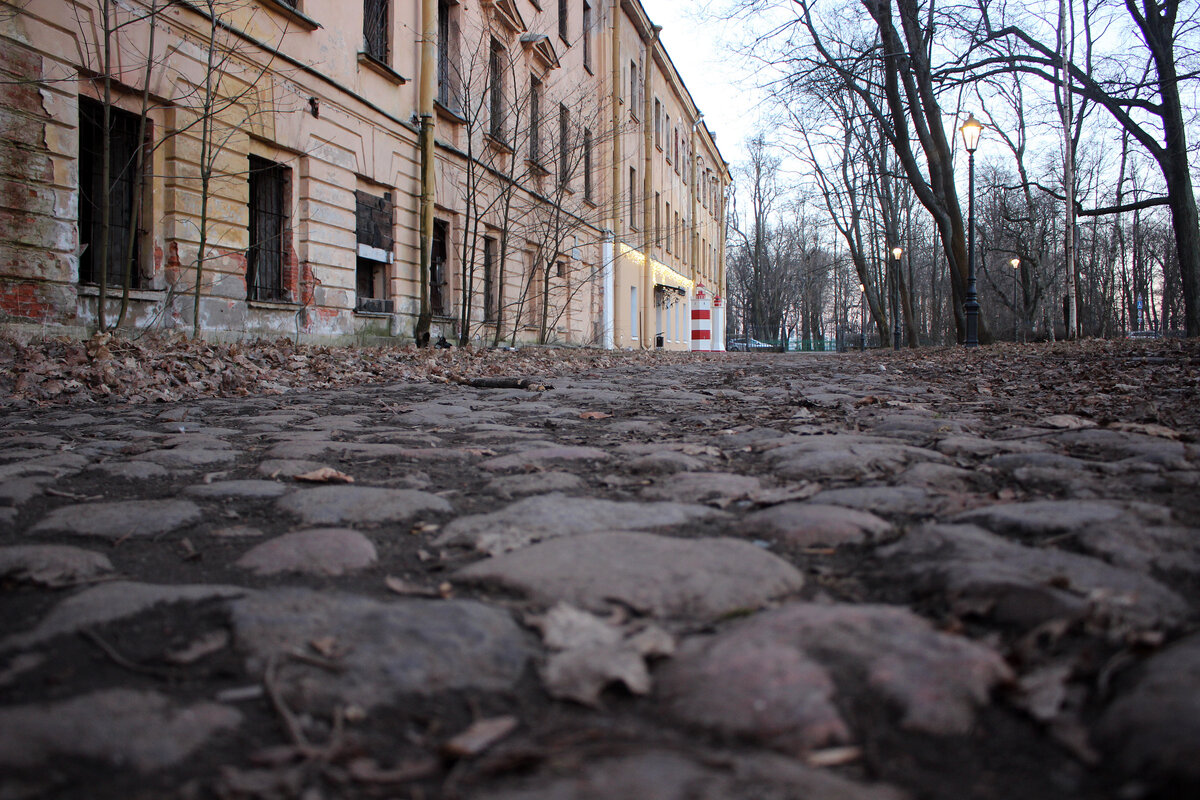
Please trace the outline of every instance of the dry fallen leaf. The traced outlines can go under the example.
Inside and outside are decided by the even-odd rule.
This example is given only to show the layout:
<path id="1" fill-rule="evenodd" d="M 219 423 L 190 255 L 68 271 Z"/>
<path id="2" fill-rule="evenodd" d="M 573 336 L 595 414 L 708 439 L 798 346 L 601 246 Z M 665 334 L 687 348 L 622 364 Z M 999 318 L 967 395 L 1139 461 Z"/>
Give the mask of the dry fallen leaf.
<path id="1" fill-rule="evenodd" d="M 855 762 L 862 758 L 863 753 L 861 748 L 856 746 L 841 746 L 812 751 L 805 756 L 804 760 L 809 766 L 819 768 L 840 766 Z"/>
<path id="2" fill-rule="evenodd" d="M 517 727 L 518 721 L 516 717 L 509 715 L 479 720 L 446 742 L 441 749 L 446 755 L 455 758 L 466 758 L 478 755 L 509 734 Z"/>
<path id="3" fill-rule="evenodd" d="M 1042 421 L 1043 425 L 1052 428 L 1068 430 L 1075 430 L 1098 427 L 1096 422 L 1069 414 L 1057 414 L 1046 417 Z"/>
<path id="4" fill-rule="evenodd" d="M 385 584 L 388 589 L 394 593 L 404 596 L 429 597 L 440 597 L 439 591 L 435 589 L 423 587 L 394 576 L 387 576 L 385 579 Z"/>
<path id="5" fill-rule="evenodd" d="M 1182 436 L 1179 432 L 1165 426 L 1151 423 L 1141 423 L 1117 422 L 1108 426 L 1110 429 L 1127 432 L 1138 433 L 1145 435 L 1172 440 L 1178 440 Z"/>
<path id="6" fill-rule="evenodd" d="M 312 471 L 295 475 L 294 479 L 298 481 L 308 482 L 329 483 L 354 483 L 353 477 L 330 467 L 321 467 Z"/>
<path id="7" fill-rule="evenodd" d="M 580 413 L 579 418 L 585 420 L 598 420 L 611 418 L 612 414 L 602 412 L 590 411 L 587 411 Z"/>
<path id="8" fill-rule="evenodd" d="M 205 634 L 179 649 L 168 651 L 165 656 L 165 660 L 175 665 L 190 665 L 204 658 L 225 648 L 230 640 L 230 635 L 227 630 L 221 629 Z"/>

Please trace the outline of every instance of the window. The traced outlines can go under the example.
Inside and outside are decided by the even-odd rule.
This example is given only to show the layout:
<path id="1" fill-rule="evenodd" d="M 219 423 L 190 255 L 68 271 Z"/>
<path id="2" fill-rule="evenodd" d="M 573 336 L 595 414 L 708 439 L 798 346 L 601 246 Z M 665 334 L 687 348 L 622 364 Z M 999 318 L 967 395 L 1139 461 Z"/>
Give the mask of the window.
<path id="1" fill-rule="evenodd" d="M 530 109 L 529 160 L 535 164 L 540 164 L 541 154 L 541 108 L 542 84 L 536 77 L 531 77 L 530 88 Z"/>
<path id="2" fill-rule="evenodd" d="M 678 212 L 676 212 L 674 218 L 674 224 L 672 233 L 675 238 L 675 247 L 677 255 L 682 255 L 681 245 L 680 216 Z"/>
<path id="3" fill-rule="evenodd" d="M 564 260 L 558 260 L 556 263 L 556 277 L 561 278 L 565 278 L 567 273 L 566 264 Z"/>
<path id="4" fill-rule="evenodd" d="M 680 133 L 679 128 L 677 125 L 674 130 L 674 142 L 673 146 L 674 152 L 674 167 L 677 174 L 680 172 Z"/>
<path id="5" fill-rule="evenodd" d="M 452 10 L 449 0 L 439 0 L 438 11 L 438 76 L 437 100 L 443 107 L 455 111 L 459 110 L 458 92 L 456 82 L 455 67 L 457 51 L 457 27 L 452 17 Z"/>
<path id="6" fill-rule="evenodd" d="M 629 198 L 630 228 L 636 231 L 637 227 L 637 173 L 635 167 L 629 167 Z"/>
<path id="7" fill-rule="evenodd" d="M 671 120 L 668 114 L 664 114 L 664 130 L 669 132 L 671 129 Z M 671 163 L 672 159 L 672 152 L 670 147 L 667 147 L 665 151 L 666 162 Z"/>
<path id="8" fill-rule="evenodd" d="M 391 314 L 394 310 L 393 301 L 387 298 L 388 290 L 388 268 L 393 259 L 393 208 L 392 195 L 388 193 L 378 196 L 360 190 L 355 192 L 356 206 L 357 268 L 356 273 L 356 311 Z"/>
<path id="9" fill-rule="evenodd" d="M 585 69 L 591 72 L 593 68 L 592 57 L 591 32 L 592 26 L 592 9 L 590 3 L 584 0 L 582 9 L 583 29 L 582 33 L 583 47 L 583 62 Z"/>
<path id="10" fill-rule="evenodd" d="M 491 43 L 489 62 L 490 135 L 496 140 L 501 142 L 505 140 L 504 86 L 503 73 L 504 47 L 494 38 Z"/>
<path id="11" fill-rule="evenodd" d="M 636 61 L 630 61 L 630 91 L 629 95 L 630 99 L 630 108 L 631 114 L 634 118 L 638 118 L 639 104 L 638 100 L 640 83 L 639 78 L 639 69 Z"/>
<path id="12" fill-rule="evenodd" d="M 483 284 L 484 298 L 483 313 L 485 322 L 494 322 L 496 318 L 496 308 L 497 304 L 496 285 L 497 241 L 494 237 L 485 236 L 483 251 Z"/>
<path id="13" fill-rule="evenodd" d="M 283 165 L 251 155 L 249 159 L 249 247 L 247 257 L 247 291 L 249 300 L 284 300 L 283 275 L 283 244 L 287 215 L 287 200 L 291 171 Z"/>
<path id="14" fill-rule="evenodd" d="M 654 215 L 654 238 L 657 240 L 661 240 L 662 231 L 661 226 L 661 192 L 655 192 Z"/>
<path id="15" fill-rule="evenodd" d="M 364 50 L 365 54 L 379 62 L 386 63 L 389 55 L 389 8 L 390 0 L 364 0 L 364 16 L 363 20 Z"/>
<path id="16" fill-rule="evenodd" d="M 662 105 L 660 100 L 656 98 L 654 104 L 654 122 L 655 144 L 662 151 Z"/>
<path id="17" fill-rule="evenodd" d="M 639 314 L 637 292 L 637 286 L 630 286 L 630 336 L 632 340 L 638 340 L 638 318 Z"/>
<path id="18" fill-rule="evenodd" d="M 583 135 L 583 142 L 584 194 L 585 200 L 590 201 L 593 199 L 593 180 L 592 176 L 593 168 L 593 154 L 592 133 L 590 129 L 585 129 Z"/>
<path id="19" fill-rule="evenodd" d="M 569 45 L 569 0 L 559 0 L 558 7 L 558 30 L 560 38 Z"/>
<path id="20" fill-rule="evenodd" d="M 672 252 L 672 239 L 673 231 L 670 230 L 665 231 L 666 249 L 667 254 Z M 671 207 L 669 202 L 665 204 L 665 218 L 668 226 L 670 225 L 671 219 Z"/>
<path id="21" fill-rule="evenodd" d="M 140 117 L 117 108 L 111 108 L 110 125 L 107 137 L 110 144 L 110 190 L 106 191 L 103 182 L 102 155 L 105 136 L 102 103 L 81 96 L 79 103 L 79 174 L 80 190 L 79 215 L 81 252 L 78 279 L 83 283 L 99 283 L 102 269 L 106 269 L 106 285 L 123 286 L 126 265 L 131 264 L 131 287 L 136 288 L 140 283 L 139 244 L 136 240 L 130 252 L 130 233 L 140 227 L 140 209 L 134 209 L 135 186 L 144 179 L 141 148 L 138 141 Z M 107 253 L 102 255 L 102 207 L 106 202 L 109 210 L 108 244 Z"/>
<path id="22" fill-rule="evenodd" d="M 570 153 L 570 119 L 569 110 L 566 105 L 560 103 L 559 110 L 559 182 L 565 184 L 569 182 L 571 176 Z"/>
<path id="23" fill-rule="evenodd" d="M 435 220 L 430 262 L 429 287 L 430 307 L 434 316 L 449 316 L 448 266 L 447 262 L 449 250 L 449 223 L 444 220 Z"/>

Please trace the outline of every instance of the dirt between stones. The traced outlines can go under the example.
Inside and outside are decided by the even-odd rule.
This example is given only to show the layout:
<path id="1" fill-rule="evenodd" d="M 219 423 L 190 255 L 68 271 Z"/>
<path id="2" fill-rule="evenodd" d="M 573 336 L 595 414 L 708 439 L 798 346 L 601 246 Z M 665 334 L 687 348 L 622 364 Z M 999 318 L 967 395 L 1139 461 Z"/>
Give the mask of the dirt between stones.
<path id="1" fill-rule="evenodd" d="M 1200 791 L 1197 621 L 1200 593 L 1200 348 L 1191 343 L 1083 344 L 835 355 L 555 356 L 432 355 L 429 362 L 403 360 L 407 381 L 331 381 L 339 388 L 158 403 L 66 404 L 50 396 L 0 401 L 0 798 L 484 798 L 645 799 L 1176 798 Z M 508 373 L 547 390 L 480 389 L 442 379 L 468 364 L 475 374 Z M 359 375 L 383 377 L 360 353 L 353 362 Z"/>

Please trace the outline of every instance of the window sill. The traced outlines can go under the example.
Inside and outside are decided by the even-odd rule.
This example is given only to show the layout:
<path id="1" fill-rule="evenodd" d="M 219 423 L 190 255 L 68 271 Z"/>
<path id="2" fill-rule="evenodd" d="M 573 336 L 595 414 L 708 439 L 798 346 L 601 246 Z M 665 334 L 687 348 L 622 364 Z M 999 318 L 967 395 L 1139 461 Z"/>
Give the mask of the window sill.
<path id="1" fill-rule="evenodd" d="M 526 159 L 526 166 L 531 174 L 537 177 L 543 177 L 549 174 L 550 170 L 537 161 L 530 159 Z"/>
<path id="2" fill-rule="evenodd" d="M 449 119 L 449 120 L 458 124 L 465 124 L 467 120 L 460 112 L 445 104 L 439 100 L 435 100 L 435 111 L 441 116 Z"/>
<path id="3" fill-rule="evenodd" d="M 386 312 L 374 312 L 355 309 L 352 313 L 357 317 L 385 319 L 389 319 L 394 315 Z"/>
<path id="4" fill-rule="evenodd" d="M 142 302 L 159 302 L 166 296 L 165 290 L 130 289 L 129 299 Z M 99 297 L 99 286 L 95 284 L 81 284 L 77 286 L 77 296 L 94 297 Z M 121 298 L 123 291 L 121 287 L 109 285 L 106 290 L 106 299 L 111 301 Z"/>
<path id="5" fill-rule="evenodd" d="M 401 75 L 386 64 L 375 57 L 365 52 L 358 52 L 358 62 L 361 66 L 365 66 L 392 82 L 401 85 L 408 83 L 408 79 Z"/>
<path id="6" fill-rule="evenodd" d="M 294 313 L 301 308 L 300 304 L 294 302 L 282 300 L 273 301 L 269 300 L 247 300 L 247 308 L 271 311 L 286 311 Z"/>
<path id="7" fill-rule="evenodd" d="M 321 28 L 322 25 L 302 12 L 281 0 L 262 0 L 263 4 L 285 17 L 290 21 L 311 32 Z"/>
<path id="8" fill-rule="evenodd" d="M 485 139 L 488 145 L 504 153 L 511 154 L 513 151 L 511 146 L 507 142 L 493 134 L 489 133 L 485 135 Z"/>

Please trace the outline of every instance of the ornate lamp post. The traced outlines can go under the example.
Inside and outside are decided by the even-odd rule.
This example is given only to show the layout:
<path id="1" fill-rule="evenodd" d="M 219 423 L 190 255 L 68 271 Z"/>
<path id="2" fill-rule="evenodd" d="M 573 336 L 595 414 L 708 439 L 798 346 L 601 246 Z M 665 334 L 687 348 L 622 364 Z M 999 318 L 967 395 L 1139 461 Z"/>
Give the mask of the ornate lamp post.
<path id="1" fill-rule="evenodd" d="M 1018 342 L 1017 291 L 1017 274 L 1019 270 L 1020 262 L 1020 257 L 1015 257 L 1010 260 L 1010 263 L 1013 268 L 1013 305 L 1014 321 L 1013 325 L 1014 329 L 1014 343 Z"/>
<path id="2" fill-rule="evenodd" d="M 901 315 L 899 291 L 899 279 L 903 249 L 897 245 L 891 250 L 895 260 L 895 265 L 892 278 L 893 335 L 893 348 L 896 352 L 900 349 L 902 332 L 900 319 Z"/>
<path id="3" fill-rule="evenodd" d="M 964 145 L 969 155 L 969 210 L 968 233 L 968 281 L 966 298 L 963 307 L 966 318 L 966 334 L 965 347 L 978 347 L 978 319 L 980 306 L 977 297 L 974 259 L 975 255 L 974 242 L 974 155 L 978 145 L 983 126 L 971 113 L 960 129 Z"/>
<path id="4" fill-rule="evenodd" d="M 860 352 L 865 352 L 865 285 L 860 283 Z"/>

